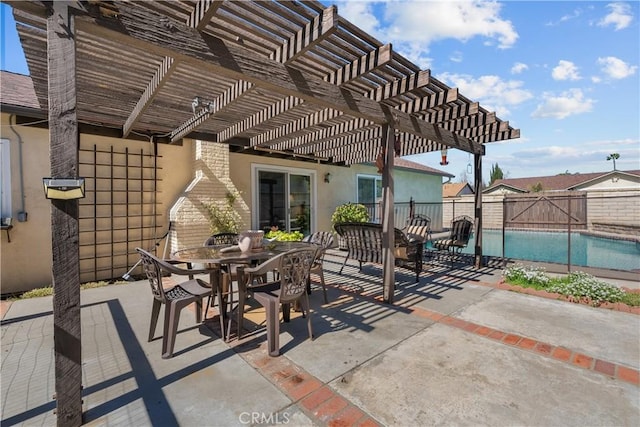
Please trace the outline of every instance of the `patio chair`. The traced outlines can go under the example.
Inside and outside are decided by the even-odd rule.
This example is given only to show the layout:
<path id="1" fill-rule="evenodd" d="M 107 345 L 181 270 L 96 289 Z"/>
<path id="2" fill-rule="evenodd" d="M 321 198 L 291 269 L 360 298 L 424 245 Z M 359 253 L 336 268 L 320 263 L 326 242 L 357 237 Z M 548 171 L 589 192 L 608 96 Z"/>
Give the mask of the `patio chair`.
<path id="1" fill-rule="evenodd" d="M 473 227 L 474 222 L 473 222 L 472 218 L 463 215 L 455 218 L 452 221 L 449 236 L 443 239 L 433 241 L 433 248 L 440 253 L 447 252 L 450 254 L 451 266 L 453 269 L 453 262 L 455 257 L 461 253 L 462 249 L 466 248 L 472 235 Z"/>
<path id="2" fill-rule="evenodd" d="M 328 302 L 326 287 L 323 271 L 323 263 L 326 250 L 334 246 L 334 236 L 332 232 L 324 231 L 318 231 L 304 238 L 303 241 L 315 244 L 319 246 L 316 257 L 311 268 L 310 274 L 318 274 L 323 289 L 324 303 L 327 304 Z M 310 279 L 307 291 L 310 295 Z"/>
<path id="3" fill-rule="evenodd" d="M 204 246 L 208 246 L 224 244 L 238 244 L 238 234 L 230 232 L 225 232 L 221 233 L 217 233 L 212 235 L 205 241 Z"/>
<path id="4" fill-rule="evenodd" d="M 254 299 L 260 303 L 266 310 L 266 322 L 268 354 L 272 356 L 279 356 L 279 309 L 282 304 L 284 321 L 289 322 L 290 305 L 300 300 L 303 311 L 303 317 L 307 318 L 309 337 L 313 340 L 309 299 L 306 290 L 311 268 L 316 258 L 317 247 L 294 249 L 278 255 L 255 267 L 250 268 L 238 267 L 239 287 L 238 328 L 238 340 L 242 337 L 244 314 L 244 307 L 247 293 L 251 291 Z M 270 282 L 265 281 L 266 274 L 273 271 L 278 271 L 277 278 Z"/>
<path id="5" fill-rule="evenodd" d="M 360 223 L 339 223 L 334 226 L 335 230 L 345 241 L 347 248 L 347 254 L 338 274 L 342 274 L 343 269 L 349 259 L 353 259 L 359 261 L 359 271 L 362 271 L 362 262 L 383 263 L 383 224 L 358 222 Z M 415 272 L 415 282 L 419 282 L 419 276 L 422 271 L 422 262 L 424 246 L 423 240 L 419 238 L 410 238 L 400 229 L 394 227 L 394 244 L 393 248 L 396 266 L 408 269 Z"/>
<path id="6" fill-rule="evenodd" d="M 153 340 L 161 306 L 165 304 L 165 309 L 162 348 L 162 358 L 172 358 L 180 313 L 183 308 L 195 302 L 197 306 L 195 315 L 198 323 L 202 322 L 202 301 L 204 297 L 211 295 L 212 291 L 210 284 L 200 279 L 190 279 L 186 281 L 165 289 L 163 282 L 163 271 L 173 274 L 190 276 L 194 274 L 208 273 L 208 270 L 187 270 L 179 268 L 159 258 L 140 248 L 135 248 L 141 257 L 143 268 L 150 284 L 153 296 L 153 302 L 148 341 Z"/>
<path id="7" fill-rule="evenodd" d="M 405 227 L 401 230 L 405 233 L 410 240 L 414 240 L 421 239 L 424 243 L 428 242 L 432 237 L 431 226 L 431 219 L 427 216 L 419 214 L 416 214 L 412 217 L 407 218 Z"/>

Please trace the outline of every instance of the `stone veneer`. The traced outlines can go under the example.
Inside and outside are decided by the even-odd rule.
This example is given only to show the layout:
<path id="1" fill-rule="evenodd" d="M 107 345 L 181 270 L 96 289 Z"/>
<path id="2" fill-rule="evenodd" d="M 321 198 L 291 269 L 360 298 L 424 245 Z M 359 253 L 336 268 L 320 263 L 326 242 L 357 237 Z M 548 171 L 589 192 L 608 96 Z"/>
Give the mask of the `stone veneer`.
<path id="1" fill-rule="evenodd" d="M 226 202 L 226 194 L 230 192 L 238 196 L 235 206 L 244 223 L 248 223 L 250 214 L 249 209 L 239 196 L 240 192 L 231 180 L 229 174 L 230 161 L 228 145 L 198 140 L 194 140 L 192 147 L 192 153 L 194 178 L 170 209 L 170 220 L 172 224 L 169 243 L 171 252 L 187 247 L 200 246 L 211 233 L 209 223 L 208 213 L 205 205 L 212 202 L 219 203 L 222 207 Z"/>

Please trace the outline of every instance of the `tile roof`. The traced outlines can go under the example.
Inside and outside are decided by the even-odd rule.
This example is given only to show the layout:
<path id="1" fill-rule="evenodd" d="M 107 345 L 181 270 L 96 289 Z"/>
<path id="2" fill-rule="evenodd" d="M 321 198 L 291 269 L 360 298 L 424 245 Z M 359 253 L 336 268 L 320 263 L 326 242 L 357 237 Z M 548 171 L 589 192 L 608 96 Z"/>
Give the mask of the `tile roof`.
<path id="1" fill-rule="evenodd" d="M 4 71 L 0 71 L 0 104 L 26 108 L 41 109 L 37 99 L 32 80 L 30 76 Z"/>
<path id="2" fill-rule="evenodd" d="M 540 183 L 543 191 L 549 191 L 570 190 L 581 184 L 601 177 L 612 173 L 613 171 L 606 172 L 567 174 L 563 174 L 552 176 L 502 179 L 496 180 L 493 184 L 484 191 L 487 192 L 499 186 L 506 186 L 526 192 L 531 191 L 534 186 Z M 616 172 L 640 176 L 640 170 L 633 170 L 631 171 L 618 171 Z"/>
<path id="3" fill-rule="evenodd" d="M 447 183 L 443 184 L 443 197 L 453 197 L 458 196 L 463 189 L 467 186 L 469 186 L 470 187 L 468 183 L 464 182 L 460 183 Z"/>
<path id="4" fill-rule="evenodd" d="M 400 168 L 407 169 L 424 172 L 429 174 L 436 175 L 453 178 L 455 176 L 446 172 L 438 170 L 416 162 L 410 161 L 400 157 L 394 159 L 394 168 Z"/>

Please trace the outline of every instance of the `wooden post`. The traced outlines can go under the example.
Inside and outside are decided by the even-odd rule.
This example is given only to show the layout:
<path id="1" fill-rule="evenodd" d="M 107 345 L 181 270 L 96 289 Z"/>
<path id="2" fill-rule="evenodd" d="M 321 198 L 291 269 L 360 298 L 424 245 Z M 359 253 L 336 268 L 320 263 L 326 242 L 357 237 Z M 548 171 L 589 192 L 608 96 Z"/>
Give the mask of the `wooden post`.
<path id="1" fill-rule="evenodd" d="M 51 214 L 52 246 L 52 279 L 54 288 L 53 305 L 56 407 L 57 426 L 80 426 L 82 422 L 82 389 L 79 254 L 78 200 L 53 200 Z M 76 106 L 76 69 L 74 19 L 70 12 L 69 2 L 55 1 L 50 3 L 47 21 L 48 63 L 48 84 L 51 176 L 55 178 L 75 178 L 78 174 L 78 128 Z"/>
<path id="2" fill-rule="evenodd" d="M 395 257 L 393 249 L 394 247 L 394 226 L 395 222 L 394 213 L 394 194 L 393 175 L 392 171 L 394 166 L 394 137 L 395 131 L 393 127 L 388 125 L 382 125 L 382 142 L 386 148 L 385 153 L 385 165 L 383 169 L 382 179 L 383 191 L 383 213 L 382 217 L 383 233 L 383 300 L 389 304 L 393 304 L 395 283 Z"/>
<path id="3" fill-rule="evenodd" d="M 474 224 L 475 245 L 474 249 L 475 257 L 474 264 L 477 269 L 483 266 L 482 247 L 482 154 L 474 154 L 474 173 L 475 195 L 474 199 L 475 201 L 475 219 Z"/>

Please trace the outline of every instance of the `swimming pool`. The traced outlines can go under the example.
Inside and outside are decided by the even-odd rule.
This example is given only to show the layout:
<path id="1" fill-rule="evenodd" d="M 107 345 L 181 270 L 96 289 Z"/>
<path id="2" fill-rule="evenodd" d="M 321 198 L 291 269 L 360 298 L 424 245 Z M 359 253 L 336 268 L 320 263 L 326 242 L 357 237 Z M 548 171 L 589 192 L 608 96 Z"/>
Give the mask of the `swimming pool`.
<path id="1" fill-rule="evenodd" d="M 640 244 L 632 241 L 610 239 L 577 233 L 571 233 L 571 265 L 629 271 L 634 270 L 640 270 Z M 566 232 L 550 232 L 507 230 L 505 234 L 505 257 L 523 260 L 567 264 L 568 245 Z M 491 230 L 483 230 L 483 255 L 502 257 L 502 230 L 489 229 Z M 467 248 L 463 249 L 463 253 L 474 253 L 475 238 L 472 238 Z"/>

